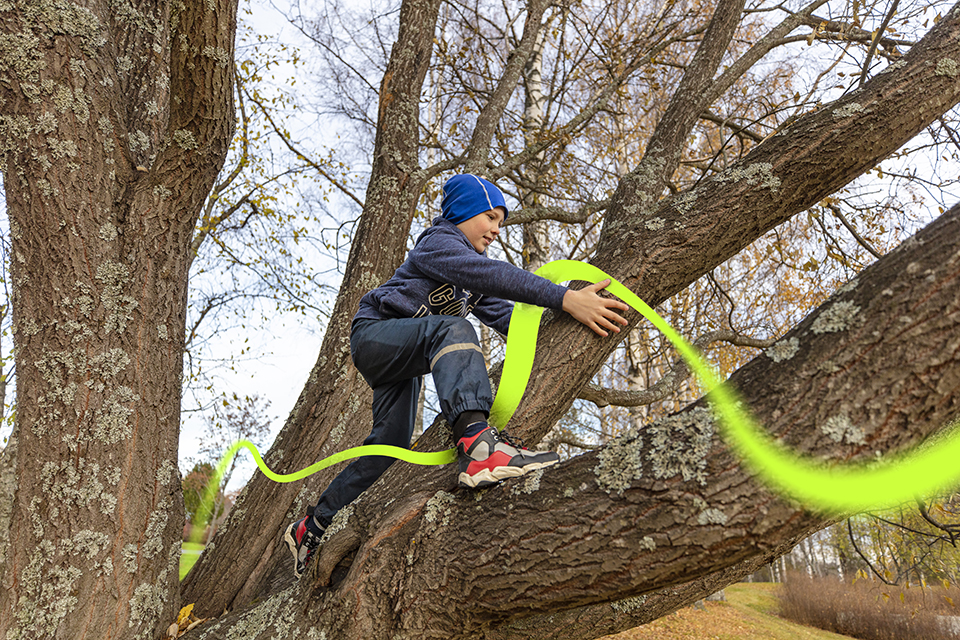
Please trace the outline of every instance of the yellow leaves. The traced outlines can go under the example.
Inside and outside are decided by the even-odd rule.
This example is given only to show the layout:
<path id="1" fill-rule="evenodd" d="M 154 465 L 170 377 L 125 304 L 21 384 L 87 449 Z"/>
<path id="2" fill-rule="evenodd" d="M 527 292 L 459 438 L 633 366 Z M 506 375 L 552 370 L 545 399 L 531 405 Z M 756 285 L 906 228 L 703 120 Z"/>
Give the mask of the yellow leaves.
<path id="1" fill-rule="evenodd" d="M 178 638 L 208 619 L 199 619 L 193 615 L 194 604 L 192 603 L 183 607 L 178 614 L 177 621 L 171 624 L 167 630 L 165 638 Z"/>
<path id="2" fill-rule="evenodd" d="M 811 46 L 818 35 L 823 32 L 827 24 L 825 21 L 821 21 L 819 25 L 814 29 L 810 33 L 807 37 L 806 40 L 808 46 Z"/>
<path id="3" fill-rule="evenodd" d="M 811 257 L 799 267 L 803 272 L 815 272 L 819 268 L 820 264 L 819 260 L 815 257 Z"/>

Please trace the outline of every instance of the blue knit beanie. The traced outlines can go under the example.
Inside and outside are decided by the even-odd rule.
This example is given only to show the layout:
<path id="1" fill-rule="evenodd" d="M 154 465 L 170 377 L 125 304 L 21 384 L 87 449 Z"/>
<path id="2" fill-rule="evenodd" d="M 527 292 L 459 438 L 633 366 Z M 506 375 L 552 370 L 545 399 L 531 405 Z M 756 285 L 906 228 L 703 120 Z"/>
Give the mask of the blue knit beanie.
<path id="1" fill-rule="evenodd" d="M 470 174 L 462 174 L 451 177 L 443 186 L 443 197 L 441 203 L 441 212 L 443 217 L 456 224 L 466 221 L 475 216 L 498 207 L 503 209 L 505 220 L 508 212 L 503 195 L 496 185 L 478 176 Z"/>

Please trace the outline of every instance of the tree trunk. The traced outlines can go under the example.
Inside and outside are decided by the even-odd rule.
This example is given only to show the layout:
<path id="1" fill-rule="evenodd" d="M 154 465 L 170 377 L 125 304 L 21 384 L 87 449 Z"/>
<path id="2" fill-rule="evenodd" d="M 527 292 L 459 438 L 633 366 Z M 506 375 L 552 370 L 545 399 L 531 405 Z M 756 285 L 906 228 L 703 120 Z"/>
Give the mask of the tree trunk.
<path id="1" fill-rule="evenodd" d="M 17 380 L 17 477 L 22 479 L 14 495 L 0 597 L 0 637 L 84 638 L 157 637 L 179 607 L 178 564 L 183 515 L 177 460 L 188 250 L 198 212 L 224 159 L 233 124 L 232 93 L 236 0 L 188 0 L 171 9 L 167 2 L 118 7 L 115 3 L 7 2 L 1 7 L 0 140 L 13 255 L 11 265 Z"/>
<path id="2" fill-rule="evenodd" d="M 616 628 L 622 609 L 644 610 L 651 593 L 657 597 L 656 616 L 710 594 L 790 549 L 798 540 L 833 522 L 766 491 L 740 464 L 724 442 L 703 399 L 679 413 L 555 467 L 479 492 L 456 489 L 454 475 L 443 469 L 426 471 L 395 464 L 377 484 L 339 515 L 333 532 L 300 585 L 283 592 L 244 615 L 225 620 L 196 637 L 223 638 L 243 624 L 249 637 L 294 637 L 311 626 L 333 637 L 457 638 L 516 637 L 534 621 L 539 637 L 590 638 Z M 864 272 L 782 338 L 781 343 L 794 346 L 790 357 L 761 354 L 729 379 L 758 421 L 788 446 L 826 460 L 841 462 L 869 460 L 917 444 L 957 417 L 960 402 L 960 204 Z M 830 332 L 814 331 L 818 319 L 840 301 L 860 308 L 856 315 Z M 837 442 L 821 425 L 842 412 L 864 437 Z M 588 612 L 601 632 L 578 627 L 577 635 L 567 635 L 568 616 L 557 611 Z M 263 621 L 254 633 L 249 626 L 253 620 Z"/>
<path id="3" fill-rule="evenodd" d="M 407 235 L 424 185 L 431 176 L 418 167 L 419 133 L 419 97 L 429 64 L 440 0 L 407 0 L 400 11 L 400 30 L 380 90 L 379 126 L 371 178 L 362 215 L 354 236 L 341 290 L 329 322 L 319 357 L 291 414 L 264 460 L 279 472 L 294 472 L 338 451 L 361 443 L 369 432 L 372 392 L 354 368 L 349 353 L 349 325 L 363 294 L 385 281 L 403 260 Z M 229 518 L 182 585 L 184 601 L 195 603 L 199 615 L 214 615 L 243 604 L 291 580 L 287 551 L 278 538 L 281 529 L 314 502 L 343 465 L 338 465 L 297 484 L 277 484 L 257 473 L 241 494 Z"/>

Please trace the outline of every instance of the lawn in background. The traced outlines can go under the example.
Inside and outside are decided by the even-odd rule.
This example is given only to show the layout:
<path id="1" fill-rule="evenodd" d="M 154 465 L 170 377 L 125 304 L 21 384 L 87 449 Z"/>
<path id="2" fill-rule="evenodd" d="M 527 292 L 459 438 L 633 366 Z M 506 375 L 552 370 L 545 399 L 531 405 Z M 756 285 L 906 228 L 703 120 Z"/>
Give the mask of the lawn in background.
<path id="1" fill-rule="evenodd" d="M 691 606 L 642 626 L 614 635 L 606 636 L 604 640 L 850 640 L 844 636 L 791 622 L 778 617 L 777 583 L 738 583 L 725 588 L 726 602 L 706 602 L 703 609 Z"/>
<path id="2" fill-rule="evenodd" d="M 198 543 L 184 542 L 182 545 L 182 551 L 180 559 L 179 572 L 179 577 L 181 581 L 193 566 L 199 557 L 200 553 L 203 549 L 204 545 Z"/>

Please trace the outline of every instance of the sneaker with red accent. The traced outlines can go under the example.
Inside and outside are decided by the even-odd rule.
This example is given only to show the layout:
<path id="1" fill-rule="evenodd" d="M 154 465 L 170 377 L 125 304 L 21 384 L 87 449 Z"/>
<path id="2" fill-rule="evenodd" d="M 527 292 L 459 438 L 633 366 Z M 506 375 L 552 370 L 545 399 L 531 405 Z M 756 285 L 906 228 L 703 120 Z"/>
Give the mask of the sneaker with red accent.
<path id="1" fill-rule="evenodd" d="M 294 558 L 294 572 L 297 579 L 301 577 L 307 564 L 320 544 L 324 529 L 318 525 L 309 513 L 305 518 L 293 523 L 286 528 L 283 538 Z"/>
<path id="2" fill-rule="evenodd" d="M 500 433 L 494 428 L 489 426 L 474 436 L 461 438 L 458 442 L 459 473 L 459 484 L 471 488 L 480 488 L 492 485 L 506 478 L 518 477 L 535 470 L 555 464 L 559 461 L 559 456 L 553 452 L 538 452 L 525 449 L 520 441 L 515 441 L 504 433 Z"/>

